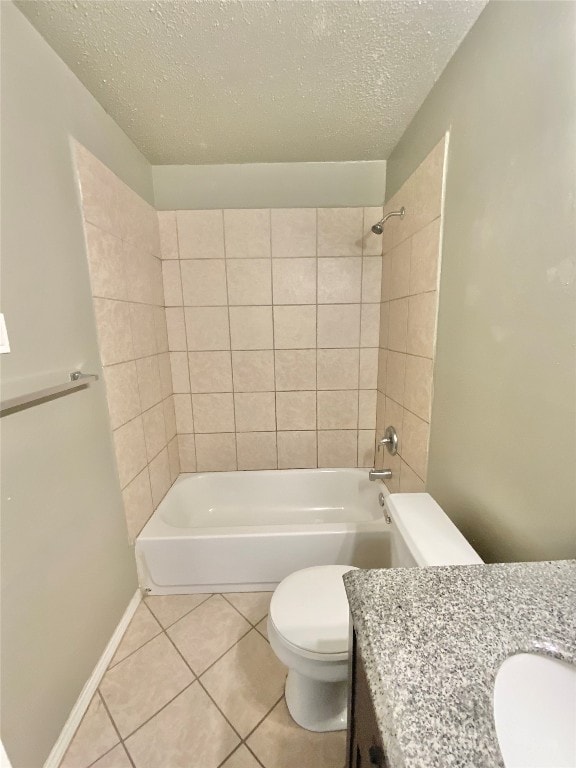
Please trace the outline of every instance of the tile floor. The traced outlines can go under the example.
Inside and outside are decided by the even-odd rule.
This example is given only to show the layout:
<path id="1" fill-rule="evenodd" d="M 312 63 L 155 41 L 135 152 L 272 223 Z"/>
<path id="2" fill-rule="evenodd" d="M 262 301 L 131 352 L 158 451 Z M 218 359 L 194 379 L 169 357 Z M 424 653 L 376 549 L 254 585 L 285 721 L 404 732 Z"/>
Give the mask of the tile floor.
<path id="1" fill-rule="evenodd" d="M 345 761 L 345 732 L 315 734 L 297 727 L 289 716 L 283 696 L 286 668 L 277 660 L 266 638 L 266 620 L 271 593 L 229 593 L 208 595 L 154 596 L 146 598 L 139 606 L 59 768 L 223 768 L 343 768 Z"/>

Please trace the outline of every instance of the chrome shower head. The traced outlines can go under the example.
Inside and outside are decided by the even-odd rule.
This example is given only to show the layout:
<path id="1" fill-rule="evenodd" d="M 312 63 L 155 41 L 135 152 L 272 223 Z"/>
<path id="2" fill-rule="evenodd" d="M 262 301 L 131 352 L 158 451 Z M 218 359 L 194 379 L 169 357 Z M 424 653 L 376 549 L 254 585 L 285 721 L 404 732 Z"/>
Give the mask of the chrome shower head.
<path id="1" fill-rule="evenodd" d="M 388 213 L 379 221 L 371 227 L 371 231 L 375 234 L 380 235 L 383 233 L 383 225 L 389 217 L 397 216 L 403 218 L 405 214 L 405 208 L 403 205 L 400 210 Z"/>

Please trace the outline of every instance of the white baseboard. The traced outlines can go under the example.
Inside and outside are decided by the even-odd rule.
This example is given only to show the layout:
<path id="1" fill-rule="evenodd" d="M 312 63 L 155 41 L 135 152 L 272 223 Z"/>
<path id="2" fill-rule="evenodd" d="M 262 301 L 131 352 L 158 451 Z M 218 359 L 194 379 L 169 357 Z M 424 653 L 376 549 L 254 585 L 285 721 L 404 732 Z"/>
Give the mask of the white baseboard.
<path id="1" fill-rule="evenodd" d="M 88 680 L 84 686 L 61 732 L 59 737 L 42 768 L 58 768 L 61 761 L 103 677 L 142 598 L 141 592 L 137 590 L 126 609 L 103 653 Z"/>

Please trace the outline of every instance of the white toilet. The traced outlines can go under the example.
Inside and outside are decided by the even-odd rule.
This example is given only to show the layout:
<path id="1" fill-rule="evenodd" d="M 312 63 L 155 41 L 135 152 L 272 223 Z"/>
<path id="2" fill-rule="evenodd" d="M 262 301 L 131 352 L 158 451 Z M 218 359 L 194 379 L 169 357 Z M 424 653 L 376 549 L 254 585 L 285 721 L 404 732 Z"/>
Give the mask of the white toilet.
<path id="1" fill-rule="evenodd" d="M 342 576 L 354 568 L 348 565 L 327 565 L 304 569 L 291 574 L 278 585 L 271 600 L 268 622 L 268 635 L 271 646 L 278 657 L 289 669 L 285 690 L 287 707 L 296 723 L 310 731 L 329 731 L 346 729 L 347 719 L 347 688 L 349 641 L 349 611 Z M 482 560 L 430 495 L 425 493 L 387 495 L 385 506 L 391 521 L 392 567 L 481 564 Z"/>

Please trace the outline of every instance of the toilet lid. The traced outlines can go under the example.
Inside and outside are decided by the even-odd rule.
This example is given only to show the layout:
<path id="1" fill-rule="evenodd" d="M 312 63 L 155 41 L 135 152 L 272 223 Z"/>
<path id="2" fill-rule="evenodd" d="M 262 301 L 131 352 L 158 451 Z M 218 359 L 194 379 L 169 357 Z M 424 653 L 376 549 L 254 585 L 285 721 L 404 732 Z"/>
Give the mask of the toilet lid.
<path id="1" fill-rule="evenodd" d="M 270 617 L 279 633 L 291 644 L 306 651 L 323 654 L 347 653 L 349 642 L 349 608 L 342 579 L 342 575 L 356 568 L 348 565 L 329 565 L 309 568 L 297 571 L 284 579 L 275 590 L 270 605 Z"/>

